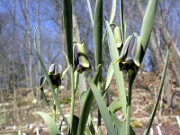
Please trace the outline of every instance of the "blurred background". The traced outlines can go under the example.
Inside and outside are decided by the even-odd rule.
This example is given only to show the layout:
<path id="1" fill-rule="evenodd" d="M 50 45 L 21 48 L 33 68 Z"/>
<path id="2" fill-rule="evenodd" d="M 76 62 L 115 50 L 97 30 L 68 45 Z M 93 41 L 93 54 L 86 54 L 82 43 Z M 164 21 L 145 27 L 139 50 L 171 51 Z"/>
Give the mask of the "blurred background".
<path id="1" fill-rule="evenodd" d="M 34 132 L 34 128 L 40 125 L 43 127 L 43 122 L 31 113 L 37 110 L 49 112 L 38 91 L 39 87 L 39 78 L 44 74 L 37 58 L 33 47 L 35 26 L 39 26 L 37 42 L 39 50 L 47 69 L 53 63 L 61 64 L 64 70 L 68 64 L 60 51 L 66 51 L 63 24 L 63 13 L 62 0 L 0 0 L 0 109 L 0 133 L 6 133 L 17 132 L 20 128 L 22 132 L 30 133 Z M 144 58 L 143 62 L 134 86 L 134 110 L 132 115 L 135 120 L 135 126 L 140 127 L 145 126 L 146 118 L 148 118 L 153 107 L 153 103 L 156 99 L 156 95 L 160 81 L 162 69 L 165 59 L 165 53 L 168 46 L 170 50 L 170 54 L 167 74 L 160 106 L 159 107 L 158 116 L 155 122 L 157 124 L 161 123 L 166 125 L 161 130 L 168 134 L 180 134 L 176 118 L 180 113 L 180 49 L 180 1 L 176 0 L 159 0 L 158 8 L 154 27 L 149 44 L 149 47 Z M 78 42 L 84 40 L 87 54 L 93 68 L 94 60 L 92 32 L 92 28 L 86 0 L 73 0 L 73 33 L 74 39 Z M 148 0 L 126 0 L 124 3 L 124 11 L 127 28 L 127 36 L 131 35 L 134 31 L 140 34 L 140 30 L 142 21 Z M 59 98 L 63 105 L 64 111 L 68 111 L 70 101 L 69 78 L 67 73 L 59 89 Z M 105 79 L 110 60 L 108 48 L 106 40 L 103 52 L 103 79 Z M 80 75 L 79 93 L 86 90 L 88 86 L 86 80 L 86 76 L 92 76 L 94 72 L 94 68 L 90 73 Z M 118 96 L 115 82 L 113 79 L 107 99 L 107 102 L 110 102 Z M 108 0 L 104 2 L 104 14 L 108 19 L 111 12 L 111 1 Z M 119 2 L 117 2 L 117 8 L 114 23 L 120 26 L 120 17 Z M 51 96 L 47 85 L 45 91 L 51 101 Z M 94 10 L 95 0 L 90 0 L 93 12 Z M 165 131 L 169 127 L 173 132 Z M 77 108 L 75 113 L 79 114 L 79 108 Z M 77 104 L 79 107 L 78 94 L 77 96 Z M 159 119 L 162 117 L 165 122 Z M 127 79 L 124 80 L 126 85 Z M 166 124 L 169 123 L 168 127 Z"/>

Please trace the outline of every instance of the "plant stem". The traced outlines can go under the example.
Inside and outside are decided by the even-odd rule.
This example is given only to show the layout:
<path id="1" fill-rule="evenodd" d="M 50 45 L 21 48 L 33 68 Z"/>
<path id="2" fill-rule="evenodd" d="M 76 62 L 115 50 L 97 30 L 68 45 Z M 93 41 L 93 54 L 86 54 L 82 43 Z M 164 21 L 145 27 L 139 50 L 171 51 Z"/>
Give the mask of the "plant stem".
<path id="1" fill-rule="evenodd" d="M 70 132 L 72 135 L 72 131 L 73 129 L 72 130 L 73 124 L 73 120 L 74 110 L 75 96 L 75 88 L 74 77 L 74 73 L 72 65 L 70 68 L 71 74 L 71 104 L 70 117 Z"/>
<path id="2" fill-rule="evenodd" d="M 98 127 L 97 125 L 98 129 L 98 135 L 99 135 L 103 134 L 101 132 L 101 114 L 99 108 L 98 109 Z M 98 89 L 100 92 L 101 90 L 101 80 L 102 80 L 100 77 L 98 84 L 97 83 Z M 99 76 L 101 77 L 101 75 Z M 100 74 L 101 74 L 101 73 L 100 72 Z"/>
<path id="3" fill-rule="evenodd" d="M 169 54 L 169 50 L 167 49 L 166 55 L 166 59 L 163 70 L 160 84 L 159 89 L 158 95 L 155 105 L 151 114 L 151 116 L 146 128 L 144 134 L 142 135 L 148 135 L 149 133 L 149 131 L 152 125 L 152 123 L 154 119 L 156 113 L 156 109 L 157 111 L 159 101 L 161 98 L 162 89 L 163 87 L 166 74 L 168 61 Z"/>
<path id="4" fill-rule="evenodd" d="M 132 87 L 136 74 L 134 71 L 129 71 L 128 74 L 128 98 L 127 107 L 126 122 L 126 135 L 130 135 L 130 124 L 131 110 L 131 99 L 132 91 Z"/>
<path id="5" fill-rule="evenodd" d="M 53 111 L 52 112 L 52 116 L 55 122 L 56 122 L 56 103 L 54 99 Z M 55 88 L 55 93 L 57 96 L 57 88 Z"/>

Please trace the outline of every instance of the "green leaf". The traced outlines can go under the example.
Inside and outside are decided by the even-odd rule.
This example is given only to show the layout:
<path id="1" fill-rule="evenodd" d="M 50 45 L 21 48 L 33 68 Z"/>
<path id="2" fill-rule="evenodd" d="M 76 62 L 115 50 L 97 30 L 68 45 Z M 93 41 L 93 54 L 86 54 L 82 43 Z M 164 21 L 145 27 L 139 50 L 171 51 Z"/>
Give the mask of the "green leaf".
<path id="1" fill-rule="evenodd" d="M 74 73 L 75 83 L 75 92 L 76 94 L 77 90 L 79 79 L 79 74 L 76 70 Z"/>
<path id="2" fill-rule="evenodd" d="M 61 79 L 63 79 L 66 73 L 69 69 L 69 63 L 68 58 L 65 52 L 63 51 L 61 51 L 65 58 L 68 66 L 67 67 L 63 72 L 61 76 Z"/>
<path id="3" fill-rule="evenodd" d="M 87 124 L 92 135 L 93 134 L 94 135 L 95 134 L 95 130 L 93 125 L 91 116 L 89 115 L 88 117 Z M 84 103 L 85 103 L 86 97 L 88 93 L 88 91 L 83 91 L 80 96 L 80 102 L 81 108 Z"/>
<path id="4" fill-rule="evenodd" d="M 108 108 L 110 112 L 114 113 L 121 109 L 122 108 L 120 102 L 120 98 L 118 98 L 112 102 Z"/>
<path id="5" fill-rule="evenodd" d="M 81 108 L 85 102 L 87 94 L 88 94 L 88 91 L 83 91 L 80 95 L 80 102 Z"/>
<path id="6" fill-rule="evenodd" d="M 98 107 L 98 109 L 99 109 L 103 119 L 106 127 L 107 129 L 108 134 L 113 135 L 115 135 L 115 131 L 112 122 L 113 124 L 113 122 L 110 115 L 107 107 L 106 106 L 100 91 L 99 91 L 93 82 L 91 82 L 90 85 L 92 91 L 97 103 Z"/>
<path id="7" fill-rule="evenodd" d="M 119 120 L 115 114 L 110 112 L 111 117 L 114 123 L 115 130 L 117 133 L 117 135 L 125 135 L 126 133 L 126 122 L 124 121 L 120 122 L 122 121 L 119 121 Z M 135 135 L 135 133 L 133 129 L 132 128 L 131 126 L 130 129 L 130 135 Z"/>
<path id="8" fill-rule="evenodd" d="M 101 64 L 102 64 L 102 39 L 103 23 L 103 1 L 101 0 L 96 0 L 95 10 L 94 15 L 94 22 L 93 37 L 94 48 L 95 58 L 95 67 L 96 69 L 98 65 Z"/>
<path id="9" fill-rule="evenodd" d="M 89 114 L 87 124 L 92 135 L 95 135 L 95 130 L 93 125 L 91 116 Z"/>
<path id="10" fill-rule="evenodd" d="M 107 76 L 105 84 L 104 93 L 106 93 L 106 91 L 107 91 L 113 76 L 113 72 L 114 74 L 113 69 L 113 63 L 111 62 L 108 69 Z"/>
<path id="11" fill-rule="evenodd" d="M 160 84 L 159 89 L 157 100 L 154 107 L 152 112 L 151 115 L 150 119 L 145 130 L 144 135 L 148 135 L 149 133 L 149 131 L 150 129 L 155 116 L 159 101 L 160 101 L 161 97 L 162 89 L 163 87 L 166 74 L 168 61 L 169 54 L 169 50 L 167 50 L 166 55 L 166 59 L 163 70 Z"/>
<path id="12" fill-rule="evenodd" d="M 149 1 L 145 14 L 145 16 L 144 16 L 141 28 L 141 32 L 140 37 L 143 39 L 141 40 L 144 51 L 147 49 L 148 44 L 150 37 L 154 22 L 156 12 L 158 0 L 149 0 Z"/>
<path id="13" fill-rule="evenodd" d="M 46 124 L 48 128 L 49 133 L 52 135 L 60 135 L 60 132 L 56 124 L 52 118 L 46 113 L 42 112 L 34 112 L 33 114 L 40 116 L 44 121 Z"/>
<path id="14" fill-rule="evenodd" d="M 73 134 L 72 132 L 73 135 L 77 135 L 77 129 L 79 121 L 79 117 L 78 117 L 75 115 L 73 115 L 73 122 L 72 126 L 73 124 L 72 130 Z M 71 135 L 70 130 L 69 128 L 68 131 L 68 135 Z M 70 118 L 68 118 L 69 124 L 70 122 Z"/>
<path id="15" fill-rule="evenodd" d="M 85 98 L 84 101 L 83 105 L 82 103 L 82 108 L 81 112 L 80 119 L 78 126 L 78 130 L 77 134 L 80 135 L 82 135 L 84 132 L 86 124 L 90 111 L 94 98 L 94 97 L 92 93 L 91 88 L 89 87 Z M 93 78 L 93 82 L 96 83 L 98 82 L 100 73 L 101 66 L 100 64 L 97 68 L 97 69 Z"/>
<path id="16" fill-rule="evenodd" d="M 87 3 L 89 12 L 92 25 L 93 26 L 94 26 L 94 22 L 92 12 L 91 5 L 89 0 L 87 0 Z"/>
<path id="17" fill-rule="evenodd" d="M 122 110 L 125 117 L 126 115 L 126 105 L 127 103 L 125 90 L 124 86 L 123 75 L 121 71 L 119 69 L 119 65 L 117 64 L 113 64 L 114 74 L 116 79 L 116 83 L 118 87 L 119 94 L 120 100 L 121 105 L 122 103 Z M 106 26 L 108 33 L 108 35 L 109 39 L 108 37 L 109 42 L 108 40 L 109 45 L 109 49 L 112 62 L 114 62 L 119 59 L 119 55 L 118 51 L 116 47 L 116 43 L 114 38 L 112 30 L 108 22 L 106 20 Z"/>
<path id="18" fill-rule="evenodd" d="M 113 21 L 115 16 L 116 10 L 116 0 L 112 0 L 111 13 L 109 23 L 110 21 L 110 25 Z"/>
<path id="19" fill-rule="evenodd" d="M 126 25 L 124 17 L 124 13 L 123 4 L 123 0 L 120 0 L 120 25 L 121 23 L 120 27 L 121 26 L 123 37 L 122 35 L 123 41 L 124 43 L 126 39 Z"/>
<path id="20" fill-rule="evenodd" d="M 73 27 L 72 23 L 73 25 L 72 14 L 72 5 L 71 0 L 63 0 L 63 13 L 64 25 L 66 38 L 67 50 L 68 59 L 71 66 L 73 65 L 73 44 L 72 31 Z"/>
<path id="21" fill-rule="evenodd" d="M 49 101 L 48 101 L 44 92 L 44 91 L 43 87 L 46 82 L 46 77 L 44 75 L 40 77 L 40 88 L 41 92 L 40 90 L 41 98 L 43 98 L 47 106 L 48 105 L 49 107 Z"/>

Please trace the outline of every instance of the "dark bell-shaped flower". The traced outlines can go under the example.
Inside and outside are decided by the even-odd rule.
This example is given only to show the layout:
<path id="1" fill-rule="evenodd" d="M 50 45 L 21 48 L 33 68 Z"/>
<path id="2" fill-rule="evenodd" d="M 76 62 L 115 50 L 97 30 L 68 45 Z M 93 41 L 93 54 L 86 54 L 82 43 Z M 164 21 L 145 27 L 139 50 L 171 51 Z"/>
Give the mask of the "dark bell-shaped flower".
<path id="1" fill-rule="evenodd" d="M 126 40 L 121 52 L 120 57 L 120 59 L 116 62 L 119 62 L 120 69 L 121 71 L 124 70 L 128 71 L 131 70 L 135 72 L 136 74 L 138 70 L 142 61 L 144 55 L 144 51 L 142 46 L 140 37 L 135 33 L 133 34 L 126 39 L 128 40 Z"/>
<path id="2" fill-rule="evenodd" d="M 49 68 L 48 74 L 54 87 L 56 87 L 56 88 L 60 86 L 61 84 L 61 79 L 62 69 L 61 65 L 51 64 L 51 66 Z"/>
<path id="3" fill-rule="evenodd" d="M 85 71 L 89 71 L 91 68 L 91 66 L 88 59 L 87 54 L 86 56 L 85 50 L 83 44 L 77 44 L 73 46 L 75 47 L 73 49 L 74 57 L 74 70 L 75 70 L 80 73 L 84 72 Z"/>
<path id="4" fill-rule="evenodd" d="M 116 44 L 117 48 L 121 50 L 123 45 L 121 31 L 120 33 L 120 29 L 117 25 L 114 29 L 114 37 Z"/>

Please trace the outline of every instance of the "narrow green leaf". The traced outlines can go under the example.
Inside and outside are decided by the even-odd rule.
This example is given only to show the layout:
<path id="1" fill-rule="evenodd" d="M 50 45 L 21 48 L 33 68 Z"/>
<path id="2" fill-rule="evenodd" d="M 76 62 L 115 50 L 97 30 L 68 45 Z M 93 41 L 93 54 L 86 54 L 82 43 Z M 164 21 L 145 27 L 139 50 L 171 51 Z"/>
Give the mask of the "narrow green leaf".
<path id="1" fill-rule="evenodd" d="M 108 108 L 110 112 L 114 113 L 121 109 L 120 98 L 118 98 L 112 102 Z"/>
<path id="2" fill-rule="evenodd" d="M 105 84 L 104 93 L 106 93 L 106 91 L 107 91 L 113 76 L 113 72 L 114 74 L 113 69 L 113 63 L 111 62 L 108 69 L 107 76 Z"/>
<path id="3" fill-rule="evenodd" d="M 87 0 L 87 3 L 89 12 L 92 25 L 93 26 L 94 26 L 94 22 L 92 12 L 91 5 L 89 0 Z"/>
<path id="4" fill-rule="evenodd" d="M 46 113 L 42 112 L 34 112 L 33 114 L 40 116 L 44 121 L 46 124 L 48 128 L 49 133 L 52 135 L 60 135 L 60 132 L 56 124 L 52 118 Z"/>
<path id="5" fill-rule="evenodd" d="M 120 100 L 120 102 L 122 105 L 122 110 L 125 117 L 126 115 L 126 105 L 127 103 L 125 90 L 124 86 L 123 75 L 121 71 L 119 69 L 119 65 L 117 64 L 113 64 L 114 73 L 116 80 L 116 81 L 118 88 Z M 119 57 L 118 50 L 117 50 L 115 41 L 112 30 L 108 22 L 106 20 L 106 26 L 108 33 L 108 35 L 109 39 L 108 37 L 109 49 L 110 53 L 112 62 L 114 62 L 119 59 Z"/>
<path id="6" fill-rule="evenodd" d="M 111 117 L 114 123 L 115 129 L 117 133 L 117 135 L 125 135 L 126 133 L 126 122 L 124 121 L 120 122 L 122 121 L 119 121 L 119 120 L 115 114 L 110 112 Z M 130 129 L 130 135 L 135 135 L 135 133 L 133 129 L 132 128 L 131 126 Z"/>
<path id="7" fill-rule="evenodd" d="M 96 0 L 95 10 L 94 15 L 94 22 L 93 37 L 94 48 L 95 58 L 95 67 L 97 68 L 98 65 L 102 63 L 102 39 L 103 23 L 103 1 L 101 0 Z"/>
<path id="8" fill-rule="evenodd" d="M 113 21 L 115 16 L 116 10 L 116 0 L 112 0 L 111 13 L 109 23 L 111 24 Z"/>
<path id="9" fill-rule="evenodd" d="M 80 102 L 81 108 L 85 102 L 87 94 L 88 94 L 88 91 L 83 91 L 80 95 Z"/>
<path id="10" fill-rule="evenodd" d="M 62 80 L 63 79 L 66 73 L 69 69 L 69 63 L 68 58 L 65 52 L 63 51 L 61 51 L 65 58 L 68 66 L 67 67 L 63 72 L 61 76 Z"/>
<path id="11" fill-rule="evenodd" d="M 46 82 L 46 77 L 44 75 L 40 77 L 40 89 L 41 91 L 40 92 L 41 96 L 44 100 L 47 106 L 49 106 L 49 101 L 48 101 L 44 92 L 44 91 L 43 87 Z"/>
<path id="12" fill-rule="evenodd" d="M 83 105 L 82 103 L 82 108 L 79 122 L 78 127 L 78 129 L 77 134 L 79 135 L 83 135 L 85 128 L 86 124 L 90 111 L 94 98 L 93 94 L 92 93 L 91 89 L 89 86 L 86 97 L 85 98 Z M 93 82 L 96 83 L 98 82 L 100 73 L 101 66 L 100 64 L 97 68 L 97 69 L 93 78 Z"/>
<path id="13" fill-rule="evenodd" d="M 91 82 L 90 85 L 92 91 L 97 103 L 98 107 L 98 109 L 99 109 L 103 119 L 106 127 L 107 129 L 108 134 L 113 135 L 115 135 L 115 131 L 112 122 L 113 124 L 113 122 L 110 115 L 107 107 L 106 106 L 100 91 L 99 91 L 93 82 Z"/>
<path id="14" fill-rule="evenodd" d="M 146 10 L 145 15 L 143 19 L 141 30 L 141 33 L 140 37 L 142 38 L 142 44 L 144 51 L 147 49 L 148 44 L 150 37 L 154 22 L 156 12 L 158 0 L 149 0 L 149 2 Z"/>
<path id="15" fill-rule="evenodd" d="M 87 124 L 92 135 L 96 134 L 95 133 L 95 130 L 92 122 L 92 118 L 91 118 L 90 114 L 89 114 L 87 122 Z M 85 103 L 86 97 L 88 93 L 88 91 L 83 91 L 80 96 L 80 102 L 81 108 L 84 103 Z"/>
<path id="16" fill-rule="evenodd" d="M 63 0 L 63 13 L 64 25 L 66 38 L 67 50 L 68 58 L 70 65 L 73 65 L 73 42 L 72 33 L 73 25 L 72 27 L 73 22 L 72 17 L 72 5 L 71 0 Z"/>
<path id="17" fill-rule="evenodd" d="M 38 26 L 35 30 L 34 35 L 34 49 L 38 58 L 42 68 L 43 68 L 44 73 L 47 80 L 52 94 L 55 101 L 57 107 L 60 113 L 64 120 L 65 120 L 66 124 L 68 124 L 65 116 L 64 115 L 64 114 L 60 105 L 61 105 L 61 104 L 57 97 L 55 93 L 54 88 L 50 79 L 47 71 L 40 55 L 37 48 L 36 41 L 36 32 L 38 28 Z"/>
<path id="18" fill-rule="evenodd" d="M 166 55 L 166 59 L 163 70 L 160 84 L 159 89 L 157 100 L 154 107 L 152 112 L 151 115 L 150 119 L 145 130 L 144 135 L 148 135 L 149 133 L 149 131 L 150 129 L 155 116 L 159 101 L 160 101 L 161 97 L 162 89 L 163 87 L 166 74 L 168 61 L 169 54 L 169 50 L 167 50 Z"/>
<path id="19" fill-rule="evenodd" d="M 123 0 L 120 0 L 120 24 L 122 31 L 123 37 L 122 35 L 123 41 L 124 43 L 126 39 L 126 25 L 124 17 L 124 13 L 123 4 Z"/>
<path id="20" fill-rule="evenodd" d="M 96 0 L 95 8 L 94 13 L 94 21 L 93 38 L 94 51 L 95 61 L 95 69 L 97 68 L 99 64 L 102 64 L 102 54 L 103 50 L 102 46 L 103 27 L 103 0 Z M 102 75 L 100 70 L 100 75 L 97 83 L 96 84 L 99 90 L 101 87 L 102 79 Z M 101 125 L 101 116 L 99 114 L 99 110 L 98 112 L 98 125 L 97 125 L 100 130 L 99 126 L 100 127 Z M 99 129 L 98 132 L 100 131 Z"/>
<path id="21" fill-rule="evenodd" d="M 79 79 L 79 74 L 76 70 L 74 73 L 75 83 L 75 92 L 76 94 L 77 90 Z"/>
<path id="22" fill-rule="evenodd" d="M 91 116 L 89 114 L 87 124 L 89 128 L 91 134 L 94 135 L 95 135 L 95 130 L 93 125 Z"/>
<path id="23" fill-rule="evenodd" d="M 72 133 L 73 135 L 77 135 L 77 129 L 79 121 L 79 117 L 75 115 L 73 115 L 73 124 L 71 125 L 73 125 L 72 129 Z M 70 131 L 68 131 L 68 135 L 71 135 L 70 130 L 71 129 L 67 129 Z M 68 118 L 68 122 L 70 123 L 70 118 Z"/>

